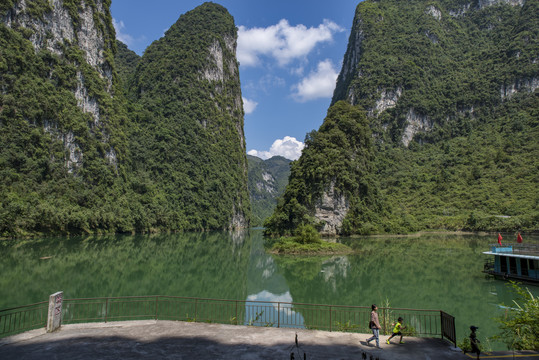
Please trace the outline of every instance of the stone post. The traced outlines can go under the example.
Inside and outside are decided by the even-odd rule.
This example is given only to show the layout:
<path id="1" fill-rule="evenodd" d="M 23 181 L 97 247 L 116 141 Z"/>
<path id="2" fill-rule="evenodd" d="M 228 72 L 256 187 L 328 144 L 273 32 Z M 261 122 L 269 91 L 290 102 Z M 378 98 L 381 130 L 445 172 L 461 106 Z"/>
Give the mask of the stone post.
<path id="1" fill-rule="evenodd" d="M 58 329 L 61 325 L 62 310 L 63 296 L 63 292 L 61 291 L 51 295 L 50 294 L 49 301 L 48 317 L 47 324 L 47 329 L 46 327 L 47 332 L 52 332 Z"/>

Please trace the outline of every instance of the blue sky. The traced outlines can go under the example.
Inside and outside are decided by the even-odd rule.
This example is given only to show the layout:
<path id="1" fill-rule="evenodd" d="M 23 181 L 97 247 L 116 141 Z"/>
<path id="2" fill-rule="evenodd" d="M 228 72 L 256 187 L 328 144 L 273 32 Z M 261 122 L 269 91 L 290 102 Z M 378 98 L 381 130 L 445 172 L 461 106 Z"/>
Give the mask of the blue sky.
<path id="1" fill-rule="evenodd" d="M 237 56 L 240 63 L 240 77 L 246 115 L 244 127 L 248 153 L 265 159 L 275 155 L 281 155 L 291 159 L 298 159 L 306 134 L 321 125 L 330 103 L 337 75 L 340 71 L 356 7 L 360 0 L 287 0 L 262 1 L 250 0 L 220 0 L 215 2 L 224 6 L 234 18 L 239 30 Z M 149 44 L 163 36 L 165 32 L 181 15 L 205 2 L 200 0 L 112 0 L 111 10 L 117 34 L 117 38 L 127 44 L 130 49 L 141 55 Z"/>

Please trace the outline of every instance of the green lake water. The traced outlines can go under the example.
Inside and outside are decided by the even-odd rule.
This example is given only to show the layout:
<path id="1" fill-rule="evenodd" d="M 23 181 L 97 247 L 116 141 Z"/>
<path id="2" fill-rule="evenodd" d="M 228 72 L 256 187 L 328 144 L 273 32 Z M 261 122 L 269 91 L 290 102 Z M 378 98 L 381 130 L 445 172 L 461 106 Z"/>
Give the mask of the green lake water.
<path id="1" fill-rule="evenodd" d="M 324 304 L 370 306 L 373 302 L 382 307 L 388 300 L 392 307 L 442 310 L 456 317 L 458 340 L 468 335 L 470 325 L 478 326 L 480 338 L 485 346 L 486 338 L 498 333 L 494 318 L 503 314 L 506 306 L 511 306 L 514 296 L 504 281 L 488 278 L 481 272 L 489 245 L 497 242 L 496 236 L 461 235 L 426 235 L 418 237 L 388 237 L 344 238 L 340 240 L 357 250 L 357 254 L 345 256 L 299 257 L 268 255 L 264 250 L 261 229 L 235 233 L 220 232 L 188 234 L 51 238 L 34 240 L 0 241 L 0 271 L 0 309 L 29 304 L 47 300 L 49 295 L 57 291 L 64 291 L 65 298 L 103 297 L 145 295 L 161 295 Z M 505 349 L 502 343 L 490 343 L 493 350 Z M 525 237 L 524 241 L 539 243 L 539 237 Z M 539 295 L 539 286 L 528 286 L 534 295 Z"/>

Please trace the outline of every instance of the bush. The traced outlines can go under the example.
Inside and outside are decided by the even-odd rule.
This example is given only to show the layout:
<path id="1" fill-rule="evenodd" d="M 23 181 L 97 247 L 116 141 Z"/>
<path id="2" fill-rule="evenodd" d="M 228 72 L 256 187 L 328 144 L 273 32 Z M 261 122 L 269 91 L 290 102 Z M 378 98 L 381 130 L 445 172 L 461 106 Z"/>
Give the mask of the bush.
<path id="1" fill-rule="evenodd" d="M 320 235 L 316 229 L 311 225 L 302 224 L 297 228 L 295 232 L 294 241 L 301 244 L 316 244 L 322 242 Z"/>
<path id="2" fill-rule="evenodd" d="M 510 281 L 509 285 L 518 296 L 516 300 L 513 300 L 514 306 L 509 308 L 509 312 L 497 320 L 500 324 L 500 328 L 503 332 L 493 338 L 502 341 L 507 345 L 509 349 L 520 350 L 539 350 L 539 298 L 534 297 L 528 288 L 523 288 L 516 283 Z"/>

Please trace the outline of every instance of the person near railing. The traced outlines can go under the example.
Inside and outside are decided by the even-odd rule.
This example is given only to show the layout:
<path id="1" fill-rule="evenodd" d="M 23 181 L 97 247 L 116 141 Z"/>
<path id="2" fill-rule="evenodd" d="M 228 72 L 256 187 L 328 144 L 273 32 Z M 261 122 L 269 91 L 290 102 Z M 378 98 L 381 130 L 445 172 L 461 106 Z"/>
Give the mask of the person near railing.
<path id="1" fill-rule="evenodd" d="M 380 349 L 379 340 L 379 331 L 381 328 L 377 312 L 377 308 L 376 304 L 372 304 L 371 309 L 372 309 L 371 314 L 369 325 L 373 333 L 372 337 L 366 340 L 367 344 L 370 344 L 371 340 L 376 340 L 376 347 Z"/>
<path id="2" fill-rule="evenodd" d="M 471 352 L 477 354 L 477 359 L 480 359 L 480 354 L 481 352 L 479 346 L 480 341 L 477 339 L 476 330 L 479 328 L 475 326 L 470 326 L 470 328 L 471 332 L 469 337 L 470 337 Z"/>
<path id="3" fill-rule="evenodd" d="M 399 317 L 397 323 L 395 324 L 396 323 L 391 324 L 394 326 L 393 332 L 389 339 L 387 339 L 386 343 L 389 345 L 392 338 L 400 335 L 400 339 L 399 343 L 402 344 L 404 344 L 403 340 L 402 342 L 403 335 L 401 331 L 401 329 L 403 329 L 406 327 L 402 325 L 403 323 L 403 318 L 401 317 Z"/>

